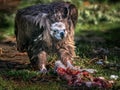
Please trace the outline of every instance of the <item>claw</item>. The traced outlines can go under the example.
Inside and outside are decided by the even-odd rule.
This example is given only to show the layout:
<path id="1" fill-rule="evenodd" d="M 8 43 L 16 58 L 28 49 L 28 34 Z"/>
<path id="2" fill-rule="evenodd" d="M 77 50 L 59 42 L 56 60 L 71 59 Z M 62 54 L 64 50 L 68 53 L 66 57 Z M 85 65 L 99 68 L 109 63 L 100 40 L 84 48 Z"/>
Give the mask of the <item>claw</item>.
<path id="1" fill-rule="evenodd" d="M 40 73 L 47 73 L 47 70 L 44 64 L 43 63 L 40 71 Z"/>
<path id="2" fill-rule="evenodd" d="M 40 71 L 40 73 L 47 73 L 47 69 L 46 68 L 42 68 Z"/>
<path id="3" fill-rule="evenodd" d="M 74 69 L 74 67 L 68 59 L 67 64 L 67 68 Z"/>

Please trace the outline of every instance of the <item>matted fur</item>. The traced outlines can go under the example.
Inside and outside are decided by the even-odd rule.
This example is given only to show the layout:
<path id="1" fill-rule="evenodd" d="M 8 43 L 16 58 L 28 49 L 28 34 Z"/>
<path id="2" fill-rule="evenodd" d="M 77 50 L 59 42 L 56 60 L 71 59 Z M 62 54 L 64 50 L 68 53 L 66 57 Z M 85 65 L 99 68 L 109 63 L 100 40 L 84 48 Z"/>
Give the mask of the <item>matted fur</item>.
<path id="1" fill-rule="evenodd" d="M 74 41 L 74 28 L 77 20 L 78 14 L 76 7 L 72 4 L 68 2 L 52 2 L 54 3 L 42 5 L 40 4 L 32 6 L 19 10 L 18 11 L 16 15 L 15 22 L 15 32 L 17 44 L 17 49 L 22 52 L 27 52 L 29 57 L 32 64 L 38 63 L 38 54 L 42 52 L 43 50 L 46 54 L 53 53 L 57 53 L 60 59 L 65 63 L 67 59 L 71 60 L 74 55 L 75 57 L 75 53 L 74 48 L 75 50 Z M 67 37 L 60 41 L 57 41 L 53 39 L 50 35 L 50 27 L 53 22 L 63 22 L 65 25 L 68 33 Z M 44 62 L 45 60 L 44 59 L 39 62 Z"/>

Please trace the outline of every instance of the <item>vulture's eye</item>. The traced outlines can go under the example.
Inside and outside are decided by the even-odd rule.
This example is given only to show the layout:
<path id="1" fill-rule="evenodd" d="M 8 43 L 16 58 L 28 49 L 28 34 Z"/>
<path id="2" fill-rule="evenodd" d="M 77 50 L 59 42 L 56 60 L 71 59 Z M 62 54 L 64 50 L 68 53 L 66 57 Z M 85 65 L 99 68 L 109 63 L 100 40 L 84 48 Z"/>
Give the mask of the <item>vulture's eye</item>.
<path id="1" fill-rule="evenodd" d="M 54 33 L 58 32 L 56 31 L 58 30 L 54 30 Z"/>

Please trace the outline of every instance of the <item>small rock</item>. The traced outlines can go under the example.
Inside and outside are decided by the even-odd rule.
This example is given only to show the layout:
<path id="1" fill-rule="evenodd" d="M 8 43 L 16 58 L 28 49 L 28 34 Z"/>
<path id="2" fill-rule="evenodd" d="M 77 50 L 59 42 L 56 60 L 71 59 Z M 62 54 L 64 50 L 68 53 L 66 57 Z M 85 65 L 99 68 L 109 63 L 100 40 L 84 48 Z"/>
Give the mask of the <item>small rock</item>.
<path id="1" fill-rule="evenodd" d="M 103 62 L 100 60 L 96 62 L 96 64 L 103 65 Z"/>
<path id="2" fill-rule="evenodd" d="M 111 75 L 110 78 L 116 80 L 118 79 L 118 76 L 116 75 Z"/>

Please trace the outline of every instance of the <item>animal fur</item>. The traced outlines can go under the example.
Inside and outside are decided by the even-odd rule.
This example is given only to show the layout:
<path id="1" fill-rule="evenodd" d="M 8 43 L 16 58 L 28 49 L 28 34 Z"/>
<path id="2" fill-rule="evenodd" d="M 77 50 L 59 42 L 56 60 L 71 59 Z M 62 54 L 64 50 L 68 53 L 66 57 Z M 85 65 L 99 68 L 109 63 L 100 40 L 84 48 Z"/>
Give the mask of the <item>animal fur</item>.
<path id="1" fill-rule="evenodd" d="M 72 4 L 68 2 L 52 2 L 54 3 L 46 4 L 40 4 L 32 6 L 22 9 L 18 10 L 18 11 L 15 18 L 15 32 L 17 44 L 17 49 L 21 52 L 27 52 L 30 59 L 31 63 L 33 66 L 33 67 L 37 67 L 39 70 L 43 64 L 45 65 L 47 57 L 48 54 L 53 53 L 57 53 L 59 57 L 59 58 L 66 66 L 66 62 L 68 59 L 71 63 L 72 58 L 75 56 L 74 35 L 74 30 L 77 20 L 78 16 L 78 12 L 75 6 Z M 68 32 L 67 36 L 61 40 L 55 40 L 52 36 L 51 38 L 50 32 L 51 28 L 50 28 L 52 23 L 56 23 L 54 22 L 60 22 L 64 23 L 66 27 L 66 31 Z"/>

